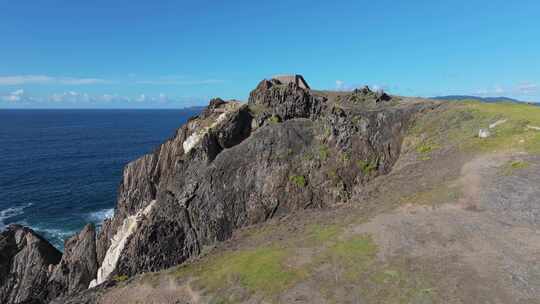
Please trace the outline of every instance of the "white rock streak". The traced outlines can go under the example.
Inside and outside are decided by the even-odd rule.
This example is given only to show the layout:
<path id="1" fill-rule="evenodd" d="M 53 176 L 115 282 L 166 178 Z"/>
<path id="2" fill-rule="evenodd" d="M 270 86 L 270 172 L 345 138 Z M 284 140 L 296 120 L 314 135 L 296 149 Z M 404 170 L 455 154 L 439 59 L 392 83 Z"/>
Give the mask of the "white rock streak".
<path id="1" fill-rule="evenodd" d="M 126 244 L 130 237 L 135 231 L 142 219 L 150 213 L 155 203 L 155 199 L 145 208 L 135 214 L 124 219 L 122 226 L 118 228 L 118 230 L 112 239 L 111 244 L 107 251 L 101 266 L 98 270 L 97 274 L 97 278 L 91 281 L 89 288 L 94 287 L 104 282 L 114 270 L 122 252 Z"/>
<path id="2" fill-rule="evenodd" d="M 202 133 L 195 132 L 189 136 L 183 143 L 184 154 L 185 152 L 186 154 L 194 147 L 198 144 L 206 132 Z"/>
<path id="3" fill-rule="evenodd" d="M 186 154 L 197 145 L 208 132 L 209 130 L 217 125 L 226 119 L 228 112 L 223 112 L 225 113 L 220 114 L 216 120 L 217 121 L 213 122 L 211 126 L 201 129 L 203 130 L 196 131 L 189 136 L 183 143 L 184 154 L 185 153 Z"/>

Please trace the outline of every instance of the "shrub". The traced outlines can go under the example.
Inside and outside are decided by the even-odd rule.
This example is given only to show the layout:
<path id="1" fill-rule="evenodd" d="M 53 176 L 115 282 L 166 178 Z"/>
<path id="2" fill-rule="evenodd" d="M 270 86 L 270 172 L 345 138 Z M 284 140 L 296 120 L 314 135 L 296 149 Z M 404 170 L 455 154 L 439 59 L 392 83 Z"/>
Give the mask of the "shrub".
<path id="1" fill-rule="evenodd" d="M 113 278 L 114 281 L 118 282 L 122 282 L 127 280 L 128 278 L 128 276 L 126 275 L 115 275 Z"/>
<path id="2" fill-rule="evenodd" d="M 423 144 L 419 145 L 416 149 L 417 152 L 421 154 L 426 154 L 432 152 L 434 148 L 435 147 L 426 143 Z"/>
<path id="3" fill-rule="evenodd" d="M 307 183 L 305 177 L 302 175 L 294 175 L 289 177 L 289 181 L 290 181 L 297 186 L 301 188 L 305 187 Z"/>
<path id="4" fill-rule="evenodd" d="M 362 160 L 358 160 L 356 163 L 358 167 L 363 173 L 365 175 L 369 175 L 369 174 L 377 169 L 377 163 L 375 162 Z"/>
<path id="5" fill-rule="evenodd" d="M 330 151 L 328 147 L 323 145 L 319 147 L 319 158 L 324 161 L 327 160 L 330 154 Z"/>
<path id="6" fill-rule="evenodd" d="M 274 115 L 273 115 L 269 118 L 269 122 L 272 124 L 276 124 L 280 122 L 282 120 L 278 117 L 280 116 Z"/>

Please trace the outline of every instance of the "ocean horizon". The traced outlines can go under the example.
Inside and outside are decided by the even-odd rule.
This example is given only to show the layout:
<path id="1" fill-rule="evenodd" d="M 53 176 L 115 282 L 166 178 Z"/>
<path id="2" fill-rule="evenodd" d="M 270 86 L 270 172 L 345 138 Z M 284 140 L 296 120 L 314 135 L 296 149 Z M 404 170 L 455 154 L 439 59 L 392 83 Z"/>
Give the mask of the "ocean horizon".
<path id="1" fill-rule="evenodd" d="M 77 232 L 86 224 L 91 222 L 99 227 L 104 219 L 112 216 L 116 202 L 117 189 L 121 181 L 123 167 L 129 162 L 153 151 L 159 144 L 175 134 L 176 129 L 191 117 L 198 114 L 201 108 L 181 109 L 0 109 L 0 186 L 0 230 L 13 223 L 29 226 L 50 241 L 56 248 L 63 249 L 64 240 Z"/>

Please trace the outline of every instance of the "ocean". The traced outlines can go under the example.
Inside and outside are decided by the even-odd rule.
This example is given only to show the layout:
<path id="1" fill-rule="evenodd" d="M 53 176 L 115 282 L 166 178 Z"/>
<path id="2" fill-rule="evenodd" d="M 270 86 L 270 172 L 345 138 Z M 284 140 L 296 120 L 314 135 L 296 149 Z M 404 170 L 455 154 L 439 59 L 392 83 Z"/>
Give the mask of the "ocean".
<path id="1" fill-rule="evenodd" d="M 63 240 L 79 231 L 87 222 L 92 222 L 99 226 L 105 218 L 112 216 L 123 168 L 128 162 L 152 151 L 161 143 L 175 134 L 176 129 L 190 117 L 199 113 L 200 108 L 179 110 L 0 110 L 0 230 L 10 223 L 18 223 L 32 228 L 50 241 L 56 248 L 63 249 Z"/>

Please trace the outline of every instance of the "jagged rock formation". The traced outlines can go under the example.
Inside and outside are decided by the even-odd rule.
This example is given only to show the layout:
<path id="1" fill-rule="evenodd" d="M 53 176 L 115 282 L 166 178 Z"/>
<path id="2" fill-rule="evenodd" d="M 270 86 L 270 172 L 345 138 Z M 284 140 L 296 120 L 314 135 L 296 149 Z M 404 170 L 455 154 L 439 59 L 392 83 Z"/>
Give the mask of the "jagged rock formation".
<path id="1" fill-rule="evenodd" d="M 0 233 L 0 303 L 38 303 L 46 297 L 49 273 L 52 265 L 58 264 L 61 258 L 61 253 L 46 241 L 32 230 L 18 225 L 10 225 L 6 230 Z"/>
<path id="2" fill-rule="evenodd" d="M 53 299 L 60 296 L 73 294 L 80 291 L 87 289 L 90 281 L 96 277 L 97 269 L 97 260 L 95 242 L 96 234 L 94 224 L 87 224 L 80 233 L 72 237 L 65 242 L 64 251 L 61 261 L 54 269 L 49 279 L 48 288 L 48 298 Z"/>
<path id="3" fill-rule="evenodd" d="M 124 170 L 114 217 L 105 222 L 94 244 L 94 228 L 88 227 L 66 243 L 66 253 L 50 276 L 43 275 L 43 282 L 51 282 L 44 299 L 73 294 L 87 286 L 93 287 L 110 280 L 117 275 L 131 276 L 143 272 L 160 270 L 183 262 L 200 253 L 203 247 L 230 238 L 235 229 L 264 221 L 270 218 L 306 208 L 323 208 L 347 201 L 362 191 L 364 184 L 372 178 L 390 171 L 400 152 L 402 137 L 415 113 L 427 107 L 421 103 L 400 103 L 384 92 L 373 92 L 367 88 L 354 91 L 341 100 L 330 99 L 328 93 L 306 89 L 293 82 L 284 85 L 277 80 L 263 80 L 250 95 L 248 103 L 213 99 L 204 111 L 181 127 L 174 136 L 151 153 L 128 164 Z M 3 288 L 11 292 L 11 285 L 2 284 Z M 7 303 L 17 303 L 10 299 Z"/>
<path id="4" fill-rule="evenodd" d="M 324 94 L 315 94 L 292 83 L 285 85 L 275 80 L 263 80 L 251 94 L 247 105 L 215 99 L 199 117 L 191 120 L 178 131 L 176 135 L 152 154 L 144 157 L 127 166 L 121 188 L 117 212 L 112 220 L 106 222 L 98 242 L 98 256 L 100 261 L 107 260 L 107 251 L 113 238 L 126 219 L 155 202 L 151 212 L 141 219 L 136 230 L 122 248 L 122 252 L 111 274 L 131 275 L 142 272 L 159 270 L 182 262 L 199 253 L 204 246 L 229 238 L 235 229 L 263 221 L 274 216 L 309 207 L 325 207 L 348 200 L 369 179 L 389 171 L 399 154 L 401 137 L 411 117 L 422 106 L 383 104 L 391 99 L 384 93 L 375 93 L 366 88 L 352 93 L 380 104 L 378 108 L 366 110 L 362 105 L 329 103 Z"/>
<path id="5" fill-rule="evenodd" d="M 255 113 L 255 122 L 254 127 L 259 127 L 270 118 L 273 118 L 273 121 L 282 121 L 294 118 L 308 118 L 315 119 L 320 116 L 327 106 L 325 97 L 312 95 L 309 90 L 304 89 L 293 83 L 283 84 L 277 80 L 273 79 L 271 80 L 264 80 L 260 82 L 256 89 L 250 93 L 249 104 Z"/>

